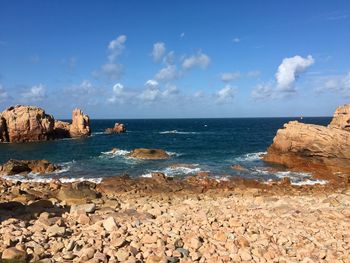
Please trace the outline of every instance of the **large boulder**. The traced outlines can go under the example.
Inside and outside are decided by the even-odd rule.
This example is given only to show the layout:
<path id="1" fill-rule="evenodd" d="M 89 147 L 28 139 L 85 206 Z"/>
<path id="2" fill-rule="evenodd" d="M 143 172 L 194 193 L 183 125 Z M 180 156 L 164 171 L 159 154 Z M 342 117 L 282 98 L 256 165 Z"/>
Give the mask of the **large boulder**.
<path id="1" fill-rule="evenodd" d="M 339 173 L 350 174 L 350 134 L 347 123 L 350 115 L 350 106 L 346 105 L 338 108 L 331 123 L 328 127 L 316 125 L 300 123 L 297 121 L 292 121 L 284 125 L 283 128 L 278 130 L 273 142 L 264 158 L 265 161 L 280 164 L 296 170 L 313 172 L 317 174 L 327 174 Z"/>
<path id="2" fill-rule="evenodd" d="M 135 149 L 128 154 L 129 157 L 141 159 L 157 160 L 158 159 L 165 159 L 169 158 L 169 154 L 165 151 L 160 149 L 152 149 L 138 148 L 140 149 Z"/>
<path id="3" fill-rule="evenodd" d="M 54 127 L 54 120 L 53 116 L 46 114 L 44 110 L 38 107 L 17 105 L 18 106 L 11 107 L 0 113 L 0 142 L 23 142 L 32 141 L 47 140 L 52 139 Z"/>
<path id="4" fill-rule="evenodd" d="M 108 128 L 104 131 L 109 134 L 120 133 L 124 133 L 126 132 L 126 128 L 124 124 L 120 123 L 115 123 L 114 127 L 112 128 Z"/>
<path id="5" fill-rule="evenodd" d="M 0 166 L 0 173 L 3 174 L 9 175 L 20 174 L 27 174 L 31 172 L 33 173 L 37 173 L 41 174 L 50 173 L 54 172 L 60 168 L 60 167 L 53 164 L 46 160 L 14 160 L 12 159 Z"/>

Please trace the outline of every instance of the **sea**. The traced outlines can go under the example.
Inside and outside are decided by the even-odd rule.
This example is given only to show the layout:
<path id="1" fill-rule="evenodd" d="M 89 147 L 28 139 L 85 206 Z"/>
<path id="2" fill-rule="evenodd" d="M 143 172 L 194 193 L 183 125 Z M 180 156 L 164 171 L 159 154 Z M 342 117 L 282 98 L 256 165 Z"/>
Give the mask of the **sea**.
<path id="1" fill-rule="evenodd" d="M 291 120 L 320 125 L 326 125 L 330 123 L 331 117 L 301 117 L 297 118 L 226 118 L 204 119 L 153 119 L 91 120 L 92 135 L 86 138 L 24 143 L 0 144 L 0 163 L 5 162 L 10 159 L 46 159 L 62 167 L 57 173 L 44 175 L 30 174 L 26 176 L 21 175 L 5 176 L 11 180 L 44 182 L 56 179 L 66 182 L 86 180 L 100 182 L 104 177 L 126 175 L 137 177 L 150 177 L 152 172 L 161 172 L 171 177 L 183 177 L 197 174 L 199 172 L 208 172 L 210 176 L 218 180 L 227 180 L 234 177 L 239 177 L 259 180 L 264 182 L 289 177 L 293 184 L 305 184 L 326 183 L 325 181 L 312 179 L 309 173 L 294 173 L 290 171 L 281 169 L 276 172 L 273 165 L 264 162 L 261 158 L 271 144 L 278 129 Z M 154 148 L 166 150 L 171 157 L 166 160 L 141 160 L 128 157 L 128 153 L 134 148 Z M 124 123 L 127 129 L 127 133 L 110 135 L 103 132 L 106 128 L 113 127 L 116 122 Z M 239 165 L 247 169 L 241 171 L 232 169 L 231 165 Z M 119 149 L 113 153 L 112 148 Z"/>

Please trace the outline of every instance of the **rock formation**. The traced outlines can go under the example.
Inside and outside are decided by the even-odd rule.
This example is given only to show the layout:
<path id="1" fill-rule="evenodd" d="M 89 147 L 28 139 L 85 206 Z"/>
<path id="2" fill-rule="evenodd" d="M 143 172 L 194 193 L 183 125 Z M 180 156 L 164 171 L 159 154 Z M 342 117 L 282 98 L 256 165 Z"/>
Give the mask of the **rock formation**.
<path id="1" fill-rule="evenodd" d="M 52 138 L 54 127 L 54 120 L 53 116 L 46 114 L 44 110 L 36 107 L 19 105 L 17 106 L 8 108 L 0 114 L 0 142 L 22 142 L 31 141 L 48 140 Z"/>
<path id="2" fill-rule="evenodd" d="M 22 174 L 27 174 L 31 172 L 36 173 L 42 174 L 46 173 L 50 173 L 54 172 L 60 168 L 46 160 L 14 160 L 12 159 L 0 166 L 0 173 L 3 174 L 7 175 Z"/>
<path id="3" fill-rule="evenodd" d="M 284 125 L 283 129 L 279 129 L 273 141 L 273 144 L 269 147 L 268 152 L 264 159 L 266 161 L 283 165 L 289 168 L 302 171 L 307 171 L 330 176 L 335 173 L 341 173 L 350 174 L 350 128 L 349 124 L 350 116 L 350 105 L 345 105 L 336 109 L 332 122 L 328 127 L 316 125 L 300 123 L 296 121 L 292 121 Z"/>
<path id="4" fill-rule="evenodd" d="M 158 149 L 150 149 L 138 148 L 140 149 L 135 149 L 130 153 L 127 155 L 130 157 L 141 159 L 157 160 L 158 159 L 165 159 L 169 158 L 169 156 L 164 150 Z"/>
<path id="5" fill-rule="evenodd" d="M 109 134 L 118 133 L 122 133 L 126 132 L 126 128 L 124 124 L 120 123 L 115 123 L 114 127 L 112 128 L 108 128 L 104 131 Z"/>
<path id="6" fill-rule="evenodd" d="M 77 109 L 74 110 L 72 116 L 72 124 L 60 121 L 55 121 L 54 116 L 46 114 L 44 110 L 39 107 L 18 105 L 9 108 L 0 113 L 0 142 L 20 142 L 37 141 L 57 139 L 71 137 L 81 137 L 90 135 L 91 132 L 89 124 L 89 117 L 83 114 L 81 110 Z"/>

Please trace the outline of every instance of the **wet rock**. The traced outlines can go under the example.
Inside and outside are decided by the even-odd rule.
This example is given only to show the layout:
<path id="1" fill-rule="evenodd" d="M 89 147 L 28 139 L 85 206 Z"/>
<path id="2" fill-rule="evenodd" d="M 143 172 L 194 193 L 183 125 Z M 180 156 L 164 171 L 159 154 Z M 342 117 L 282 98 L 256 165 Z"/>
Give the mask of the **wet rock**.
<path id="1" fill-rule="evenodd" d="M 51 173 L 61 168 L 53 164 L 46 160 L 14 160 L 12 159 L 0 166 L 0 172 L 7 175 L 23 174 L 27 174 L 31 172 L 34 173 L 44 174 L 45 173 Z"/>
<path id="2" fill-rule="evenodd" d="M 152 149 L 138 148 L 140 149 L 135 149 L 130 153 L 129 154 L 130 157 L 141 159 L 148 159 L 152 160 L 163 159 L 167 159 L 170 157 L 164 150 L 158 149 Z"/>

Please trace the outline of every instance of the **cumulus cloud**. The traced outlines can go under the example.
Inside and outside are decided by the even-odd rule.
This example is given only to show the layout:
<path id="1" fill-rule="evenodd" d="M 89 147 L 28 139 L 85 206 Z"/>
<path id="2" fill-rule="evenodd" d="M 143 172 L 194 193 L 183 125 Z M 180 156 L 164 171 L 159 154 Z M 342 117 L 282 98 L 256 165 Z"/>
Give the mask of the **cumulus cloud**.
<path id="1" fill-rule="evenodd" d="M 174 65 L 167 65 L 158 72 L 155 77 L 157 81 L 168 81 L 176 79 L 178 76 L 177 67 Z"/>
<path id="2" fill-rule="evenodd" d="M 165 57 L 164 55 L 163 62 L 164 63 L 169 65 L 174 64 L 175 57 L 175 53 L 174 51 L 170 51 Z"/>
<path id="3" fill-rule="evenodd" d="M 66 92 L 68 92 L 73 96 L 83 96 L 93 94 L 96 90 L 92 83 L 88 80 L 84 80 L 78 85 L 74 85 L 66 89 Z"/>
<path id="4" fill-rule="evenodd" d="M 233 99 L 236 92 L 236 88 L 232 87 L 231 85 L 227 84 L 227 85 L 216 93 L 216 102 L 221 104 L 229 102 Z"/>
<path id="5" fill-rule="evenodd" d="M 305 58 L 297 55 L 289 58 L 284 58 L 279 66 L 275 75 L 275 81 L 272 81 L 267 84 L 258 84 L 252 92 L 251 95 L 253 99 L 260 99 L 269 98 L 276 99 L 285 97 L 290 95 L 296 93 L 295 83 L 302 73 L 306 71 L 314 62 L 313 56 L 309 55 Z"/>
<path id="6" fill-rule="evenodd" d="M 110 42 L 108 46 L 108 51 L 109 53 L 108 58 L 111 62 L 115 61 L 115 60 L 118 56 L 122 54 L 125 48 L 125 43 L 127 39 L 128 38 L 124 35 L 120 35 L 115 39 L 111 41 Z"/>
<path id="7" fill-rule="evenodd" d="M 179 89 L 174 85 L 170 85 L 162 92 L 162 96 L 165 98 L 168 98 L 176 95 L 180 93 Z"/>
<path id="8" fill-rule="evenodd" d="M 229 82 L 239 78 L 241 76 L 240 72 L 228 72 L 226 73 L 222 73 L 221 72 L 220 77 L 223 82 Z"/>
<path id="9" fill-rule="evenodd" d="M 46 98 L 46 88 L 41 84 L 33 86 L 21 94 L 22 99 L 25 101 L 32 102 L 36 102 L 41 101 Z"/>
<path id="10" fill-rule="evenodd" d="M 193 69 L 191 68 L 198 67 L 203 69 L 207 68 L 210 63 L 210 59 L 208 55 L 207 55 L 203 53 L 199 52 L 195 55 L 194 55 L 187 57 L 183 60 L 182 67 L 186 70 Z"/>
<path id="11" fill-rule="evenodd" d="M 294 92 L 295 91 L 294 86 L 296 80 L 299 76 L 300 74 L 304 72 L 313 64 L 314 64 L 314 60 L 312 56 L 310 55 L 309 55 L 305 58 L 302 57 L 297 55 L 297 56 L 292 57 L 283 59 L 282 63 L 279 66 L 276 75 L 275 74 L 277 85 L 277 89 L 284 91 Z"/>
<path id="12" fill-rule="evenodd" d="M 154 61 L 157 62 L 161 61 L 161 60 L 164 55 L 166 50 L 165 43 L 161 42 L 158 42 L 153 45 L 152 56 Z"/>
<path id="13" fill-rule="evenodd" d="M 158 88 L 159 84 L 156 80 L 151 79 L 147 81 L 146 80 L 145 86 L 148 88 L 155 89 L 153 88 Z"/>
<path id="14" fill-rule="evenodd" d="M 6 101 L 9 97 L 8 93 L 6 91 L 0 83 L 0 102 Z"/>
<path id="15" fill-rule="evenodd" d="M 125 48 L 125 43 L 127 39 L 128 38 L 124 35 L 120 35 L 115 39 L 110 42 L 108 46 L 108 62 L 104 64 L 97 70 L 93 72 L 93 76 L 98 77 L 104 76 L 111 80 L 116 80 L 120 78 L 122 76 L 123 72 L 123 67 L 121 64 L 117 63 L 117 59 L 123 52 Z"/>
<path id="16" fill-rule="evenodd" d="M 129 91 L 127 91 L 121 83 L 116 83 L 112 88 L 112 95 L 108 100 L 108 102 L 113 103 L 120 103 L 122 104 L 129 101 L 135 94 Z"/>

